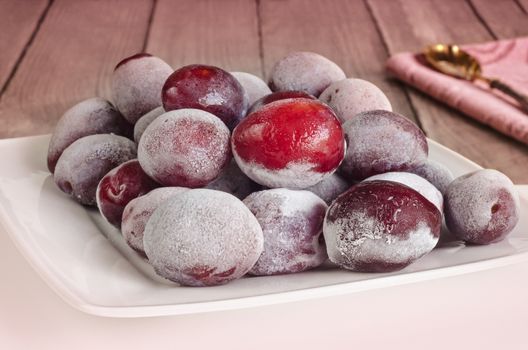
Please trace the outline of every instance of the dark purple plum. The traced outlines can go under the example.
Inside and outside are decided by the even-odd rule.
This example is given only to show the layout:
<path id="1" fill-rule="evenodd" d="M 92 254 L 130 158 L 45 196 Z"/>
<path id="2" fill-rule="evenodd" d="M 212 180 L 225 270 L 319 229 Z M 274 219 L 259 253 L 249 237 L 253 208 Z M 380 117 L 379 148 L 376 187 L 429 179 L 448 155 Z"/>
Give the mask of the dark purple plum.
<path id="1" fill-rule="evenodd" d="M 133 199 L 149 192 L 160 185 L 150 178 L 142 169 L 137 159 L 133 159 L 122 164 L 113 169 L 104 176 L 99 183 L 96 194 L 97 205 L 104 218 L 112 225 L 119 228 L 121 225 L 123 211 L 126 205 Z"/>
<path id="2" fill-rule="evenodd" d="M 71 144 L 82 137 L 90 135 L 111 133 L 128 137 L 131 135 L 133 126 L 126 121 L 118 110 L 107 100 L 100 98 L 90 98 L 75 105 L 65 112 L 58 122 L 51 137 L 48 150 L 47 163 L 49 169 L 53 174 L 57 162 L 63 151 Z"/>
<path id="3" fill-rule="evenodd" d="M 124 137 L 111 134 L 97 134 L 83 137 L 74 142 L 65 149 L 58 161 L 54 175 L 54 181 L 59 188 L 80 203 L 86 205 L 96 205 L 96 190 L 100 181 L 110 170 L 127 161 L 136 158 L 136 146 L 134 142 Z"/>
<path id="4" fill-rule="evenodd" d="M 181 109 L 167 112 L 158 117 L 147 127 L 140 140 L 138 148 L 138 159 L 144 171 L 155 180 L 165 186 L 202 187 L 217 178 L 231 159 L 230 141 L 230 132 L 222 121 L 210 113 L 197 109 Z"/>
<path id="5" fill-rule="evenodd" d="M 143 236 L 145 227 L 152 214 L 157 207 L 166 200 L 172 197 L 181 194 L 189 189 L 182 187 L 162 187 L 154 189 L 146 194 L 133 199 L 127 204 L 122 213 L 121 231 L 124 238 L 128 245 L 143 256 L 145 256 L 143 244 Z"/>
<path id="6" fill-rule="evenodd" d="M 503 240 L 515 227 L 519 221 L 520 211 L 519 196 L 512 182 L 507 176 L 496 170 L 488 169 L 483 169 L 462 176 L 454 180 L 448 187 L 445 198 L 445 214 L 446 224 L 450 232 L 460 239 L 472 244 L 488 244 Z"/>
<path id="7" fill-rule="evenodd" d="M 308 191 L 299 191 L 280 188 L 252 193 L 243 201 L 255 216 L 262 227 L 264 238 L 264 250 L 249 273 L 255 275 L 270 275 L 301 272 L 321 265 L 327 258 L 326 248 L 321 238 L 323 221 L 327 207 L 326 203 L 314 194 Z"/>
<path id="8" fill-rule="evenodd" d="M 428 147 L 424 133 L 412 122 L 399 114 L 384 110 L 375 110 L 361 113 L 343 124 L 347 146 L 346 154 L 340 169 L 342 175 L 352 181 L 360 181 L 370 176 L 387 172 L 408 172 L 417 167 L 422 165 L 427 161 Z"/>
<path id="9" fill-rule="evenodd" d="M 173 70 L 168 64 L 161 59 L 146 53 L 141 53 L 126 58 L 117 64 L 112 75 L 112 92 L 114 102 L 119 110 L 130 123 L 135 124 L 137 120 L 150 111 L 162 105 L 161 96 L 161 92 L 163 85 Z"/>
<path id="10" fill-rule="evenodd" d="M 168 199 L 157 207 L 148 221 L 144 231 L 143 243 L 145 252 L 156 273 L 172 281 L 189 286 L 209 286 L 223 284 L 243 276 L 253 267 L 263 250 L 263 239 L 262 230 L 256 218 L 240 200 L 225 192 L 206 189 L 191 189 Z"/>
<path id="11" fill-rule="evenodd" d="M 240 121 L 244 117 L 248 107 L 248 98 L 242 86 L 235 77 L 229 73 L 217 67 L 204 65 L 188 65 L 177 70 L 172 74 L 168 78 L 163 86 L 162 93 L 162 98 L 164 109 L 168 111 L 185 108 L 200 109 L 213 114 L 219 118 L 232 130 Z"/>
<path id="12" fill-rule="evenodd" d="M 292 52 L 279 60 L 273 67 L 271 72 L 269 84 L 272 91 L 303 91 L 309 94 L 317 97 L 332 83 L 346 78 L 345 74 L 339 66 L 330 60 L 323 56 L 312 52 Z"/>
<path id="13" fill-rule="evenodd" d="M 361 272 L 389 272 L 402 269 L 429 252 L 435 247 L 439 239 L 442 220 L 442 216 L 436 206 L 415 190 L 397 182 L 376 180 L 363 182 L 355 185 L 336 199 L 330 206 L 327 212 L 323 229 L 329 257 L 331 261 L 346 269 Z"/>

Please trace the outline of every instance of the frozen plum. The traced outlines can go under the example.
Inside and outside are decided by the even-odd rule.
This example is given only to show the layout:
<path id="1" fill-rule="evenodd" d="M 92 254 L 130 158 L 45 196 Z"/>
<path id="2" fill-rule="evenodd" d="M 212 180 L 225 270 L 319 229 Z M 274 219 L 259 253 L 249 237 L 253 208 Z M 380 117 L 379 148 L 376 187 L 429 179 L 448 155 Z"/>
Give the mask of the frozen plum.
<path id="1" fill-rule="evenodd" d="M 122 214 L 121 232 L 127 243 L 130 247 L 142 255 L 146 257 L 144 250 L 143 239 L 145 227 L 153 212 L 161 203 L 174 196 L 181 194 L 188 190 L 188 188 L 180 187 L 162 187 L 153 190 L 144 195 L 143 195 L 131 200 L 126 206 Z"/>
<path id="2" fill-rule="evenodd" d="M 450 183 L 453 181 L 454 177 L 451 171 L 447 167 L 440 163 L 430 160 L 422 165 L 410 170 L 411 172 L 416 174 L 424 178 L 434 185 L 444 196 Z"/>
<path id="3" fill-rule="evenodd" d="M 224 192 L 205 189 L 194 189 L 170 198 L 156 209 L 147 223 L 144 233 L 144 248 L 149 261 L 159 275 L 177 283 L 190 286 L 207 286 L 223 284 L 241 277 L 253 267 L 263 250 L 263 233 L 258 221 L 242 201 L 231 195 Z"/>
<path id="4" fill-rule="evenodd" d="M 301 272 L 321 265 L 327 258 L 325 245 L 322 239 L 322 226 L 327 206 L 325 202 L 314 194 L 308 191 L 298 191 L 281 188 L 261 191 L 251 194 L 243 201 L 255 216 L 262 227 L 264 238 L 264 249 L 258 260 L 249 273 L 255 275 L 270 275 Z"/>
<path id="5" fill-rule="evenodd" d="M 428 200 L 416 191 L 405 185 L 390 181 L 369 181 L 354 185 L 349 190 L 338 197 L 329 208 L 326 215 L 323 230 L 330 260 L 343 268 L 360 272 L 389 272 L 402 269 L 429 252 L 434 248 L 439 239 L 442 219 L 440 211 Z"/>
<path id="6" fill-rule="evenodd" d="M 223 191 L 231 194 L 242 200 L 252 193 L 261 190 L 263 187 L 253 181 L 242 172 L 234 160 L 232 160 L 217 179 L 207 185 L 206 188 L 214 190 Z"/>
<path id="7" fill-rule="evenodd" d="M 305 189 L 315 194 L 329 204 L 339 195 L 347 190 L 351 186 L 348 182 L 340 176 L 338 174 L 334 173 L 316 184 Z"/>
<path id="8" fill-rule="evenodd" d="M 258 110 L 264 106 L 273 102 L 286 99 L 297 98 L 304 98 L 316 100 L 317 98 L 307 93 L 300 91 L 280 91 L 278 92 L 271 93 L 261 98 L 253 103 L 248 111 L 248 114 L 252 113 Z"/>
<path id="9" fill-rule="evenodd" d="M 57 163 L 54 175 L 54 180 L 57 186 L 64 192 L 68 194 L 81 204 L 88 205 L 92 205 L 96 204 L 96 190 L 100 181 L 110 170 L 127 161 L 136 158 L 136 146 L 134 142 L 124 137 L 111 134 L 98 134 L 83 137 L 74 142 L 64 150 Z"/>
<path id="10" fill-rule="evenodd" d="M 263 97 L 271 93 L 271 91 L 267 84 L 260 78 L 252 74 L 244 72 L 230 72 L 238 81 L 244 89 L 247 94 L 248 98 L 248 106 L 251 106 L 254 102 Z"/>
<path id="11" fill-rule="evenodd" d="M 269 85 L 273 91 L 287 91 L 292 90 L 299 91 L 303 91 L 311 95 L 318 96 L 332 83 L 346 78 L 345 74 L 339 66 L 325 57 L 312 52 L 293 52 L 284 57 L 277 62 L 272 69 Z"/>
<path id="12" fill-rule="evenodd" d="M 156 181 L 166 186 L 201 187 L 216 179 L 221 172 L 231 159 L 230 146 L 230 132 L 220 119 L 205 111 L 196 109 L 181 109 L 164 113 L 157 118 L 148 126 L 140 140 L 138 148 L 138 159 L 145 172 Z"/>
<path id="13" fill-rule="evenodd" d="M 121 224 L 123 211 L 126 205 L 133 199 L 149 192 L 160 185 L 149 177 L 142 169 L 137 159 L 133 159 L 122 164 L 113 169 L 102 178 L 97 187 L 96 196 L 97 205 L 102 215 L 109 223 L 118 228 Z"/>
<path id="14" fill-rule="evenodd" d="M 472 244 L 488 244 L 503 240 L 515 227 L 518 222 L 520 213 L 520 202 L 518 194 L 512 182 L 507 176 L 496 170 L 488 169 L 483 169 L 462 176 L 454 180 L 449 186 L 446 192 L 445 203 L 445 214 L 446 224 L 450 232 L 460 239 Z"/>
<path id="15" fill-rule="evenodd" d="M 425 179 L 417 175 L 412 173 L 402 172 L 390 172 L 371 176 L 363 181 L 370 181 L 381 180 L 397 182 L 405 185 L 415 190 L 422 195 L 437 207 L 440 212 L 443 212 L 443 197 L 439 190 L 435 186 Z"/>
<path id="16" fill-rule="evenodd" d="M 341 124 L 331 109 L 319 101 L 301 98 L 276 101 L 269 104 L 245 118 L 233 132 L 232 147 L 234 157 L 241 170 L 257 183 L 271 188 L 282 187 L 294 189 L 301 189 L 314 185 L 335 171 L 343 159 L 345 143 Z"/>
<path id="17" fill-rule="evenodd" d="M 385 110 L 392 111 L 392 107 L 388 99 L 382 91 L 375 85 L 365 80 L 359 79 L 352 79 L 350 78 L 332 83 L 329 87 L 325 89 L 319 97 L 320 100 L 328 104 L 335 112 L 340 121 L 343 123 L 360 113 L 372 110 Z"/>
<path id="18" fill-rule="evenodd" d="M 163 107 L 158 107 L 149 112 L 143 116 L 138 120 L 134 126 L 134 139 L 137 145 L 138 144 L 141 137 L 145 130 L 151 122 L 159 116 L 165 113 Z"/>
<path id="19" fill-rule="evenodd" d="M 245 115 L 248 108 L 248 98 L 242 86 L 234 76 L 218 67 L 202 65 L 189 65 L 176 70 L 167 80 L 164 85 L 162 91 L 162 95 L 163 105 L 166 111 L 187 108 L 199 109 L 211 113 L 222 120 L 231 130 L 236 126 Z"/>
<path id="20" fill-rule="evenodd" d="M 163 85 L 169 76 L 173 73 L 173 69 L 165 62 L 161 59 L 146 53 L 141 53 L 126 58 L 117 64 L 112 75 L 112 93 L 115 104 L 119 110 L 130 123 L 135 124 L 138 119 L 150 111 L 162 105 L 161 96 L 161 92 Z"/>
<path id="21" fill-rule="evenodd" d="M 65 149 L 76 140 L 88 135 L 112 133 L 117 135 L 130 136 L 132 129 L 132 125 L 128 123 L 110 102 L 101 98 L 93 98 L 82 101 L 65 112 L 58 122 L 53 133 L 49 144 L 47 160 L 48 169 L 53 173 L 57 162 L 60 156 Z"/>
<path id="22" fill-rule="evenodd" d="M 352 181 L 360 181 L 370 176 L 386 172 L 399 171 L 407 172 L 425 163 L 428 155 L 428 145 L 424 134 L 414 123 L 399 114 L 382 110 L 362 112 L 343 124 L 347 142 L 347 152 L 340 170 L 342 175 Z"/>

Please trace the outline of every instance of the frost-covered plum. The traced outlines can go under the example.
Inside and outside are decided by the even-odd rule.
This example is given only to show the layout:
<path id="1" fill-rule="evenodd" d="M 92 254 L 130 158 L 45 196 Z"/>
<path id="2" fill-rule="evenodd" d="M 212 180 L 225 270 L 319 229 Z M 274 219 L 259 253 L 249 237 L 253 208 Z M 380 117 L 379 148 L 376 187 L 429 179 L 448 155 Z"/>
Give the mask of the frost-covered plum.
<path id="1" fill-rule="evenodd" d="M 272 68 L 269 85 L 272 91 L 286 91 L 290 90 L 303 91 L 311 95 L 318 96 L 332 83 L 346 78 L 345 74 L 339 66 L 330 60 L 323 56 L 312 52 L 293 52 L 280 59 Z"/>
<path id="2" fill-rule="evenodd" d="M 135 124 L 138 119 L 150 111 L 162 105 L 161 96 L 161 92 L 163 85 L 169 76 L 173 73 L 173 69 L 165 62 L 161 59 L 146 53 L 140 53 L 124 59 L 116 65 L 112 77 L 112 90 L 113 100 L 119 110 L 130 123 Z"/>
<path id="3" fill-rule="evenodd" d="M 264 238 L 264 249 L 258 260 L 249 273 L 255 275 L 270 275 L 301 272 L 319 266 L 327 259 L 326 248 L 321 236 L 322 232 L 322 226 L 327 206 L 325 202 L 314 194 L 308 191 L 301 191 L 278 188 L 252 193 L 243 201 L 255 216 L 262 227 Z"/>
<path id="4" fill-rule="evenodd" d="M 336 199 L 330 206 L 326 215 L 323 230 L 330 260 L 343 268 L 360 272 L 389 272 L 402 269 L 429 252 L 434 248 L 439 239 L 442 219 L 441 213 L 429 200 L 413 189 L 397 182 L 376 180 L 364 182 L 355 185 Z"/>
<path id="5" fill-rule="evenodd" d="M 252 193 L 261 189 L 263 187 L 253 181 L 242 172 L 234 160 L 232 160 L 229 164 L 215 180 L 208 184 L 205 188 L 226 192 L 231 194 L 242 200 Z"/>
<path id="6" fill-rule="evenodd" d="M 157 107 L 143 116 L 138 120 L 134 126 L 134 139 L 137 145 L 138 143 L 139 145 L 139 141 L 146 128 L 150 125 L 150 123 L 160 115 L 165 113 L 165 110 L 161 107 Z"/>
<path id="7" fill-rule="evenodd" d="M 162 99 L 165 110 L 168 111 L 185 108 L 190 108 L 203 110 L 212 114 L 219 118 L 232 130 L 244 117 L 248 108 L 248 98 L 242 86 L 234 76 L 218 67 L 202 65 L 188 65 L 177 70 L 169 77 L 163 86 L 162 93 Z"/>
<path id="8" fill-rule="evenodd" d="M 341 167 L 341 174 L 350 180 L 359 181 L 370 176 L 387 172 L 398 171 L 406 172 L 425 163 L 428 155 L 428 145 L 424 134 L 415 124 L 399 114 L 382 110 L 362 112 L 343 124 L 347 145 L 347 152 Z"/>
<path id="9" fill-rule="evenodd" d="M 111 134 L 98 134 L 83 137 L 74 142 L 64 150 L 57 163 L 54 175 L 54 180 L 57 186 L 64 192 L 68 194 L 81 204 L 88 205 L 92 205 L 96 204 L 96 190 L 100 181 L 110 170 L 127 161 L 136 158 L 136 146 L 134 142 L 124 137 Z"/>
<path id="10" fill-rule="evenodd" d="M 301 98 L 276 101 L 269 104 L 245 118 L 233 132 L 232 147 L 234 157 L 241 170 L 257 183 L 271 188 L 282 187 L 294 189 L 301 189 L 314 185 L 333 173 L 338 167 L 344 156 L 344 138 L 341 124 L 331 109 L 326 105 L 318 101 Z"/>
<path id="11" fill-rule="evenodd" d="M 220 119 L 205 111 L 196 109 L 181 109 L 164 113 L 153 121 L 147 128 L 141 137 L 138 148 L 138 159 L 145 172 L 156 181 L 166 186 L 201 187 L 216 179 L 223 169 L 229 162 L 231 158 L 230 147 L 230 132 Z"/>
<path id="12" fill-rule="evenodd" d="M 342 193 L 346 191 L 351 185 L 344 179 L 340 176 L 338 174 L 334 173 L 316 184 L 305 189 L 315 194 L 329 204 Z"/>
<path id="13" fill-rule="evenodd" d="M 130 136 L 132 131 L 132 125 L 127 122 L 116 108 L 108 101 L 104 99 L 96 97 L 85 100 L 75 105 L 65 112 L 58 122 L 54 130 L 49 144 L 47 160 L 48 169 L 53 173 L 58 159 L 64 150 L 75 141 L 85 136 L 97 134 L 102 134 L 111 133 L 124 136 Z"/>
<path id="14" fill-rule="evenodd" d="M 453 181 L 454 177 L 451 171 L 444 165 L 440 163 L 430 160 L 422 165 L 410 170 L 410 172 L 414 173 L 424 178 L 434 185 L 444 196 L 450 183 Z"/>
<path id="15" fill-rule="evenodd" d="M 109 172 L 102 178 L 97 187 L 96 198 L 98 208 L 104 218 L 112 225 L 119 228 L 121 224 L 123 211 L 126 205 L 133 199 L 149 192 L 160 185 L 150 178 L 142 169 L 136 158 L 121 164 Z"/>
<path id="16" fill-rule="evenodd" d="M 319 97 L 320 100 L 328 104 L 335 112 L 340 121 L 343 123 L 360 113 L 372 110 L 385 110 L 392 111 L 392 107 L 388 99 L 382 91 L 374 84 L 366 80 L 350 78 L 335 82 L 325 89 Z"/>
<path id="17" fill-rule="evenodd" d="M 520 214 L 520 203 L 518 194 L 512 182 L 507 176 L 496 170 L 488 169 L 483 169 L 462 176 L 454 180 L 447 189 L 445 199 L 445 217 L 448 230 L 458 238 L 470 243 L 479 244 L 488 244 L 503 240 L 515 227 L 518 222 Z"/>
<path id="18" fill-rule="evenodd" d="M 223 284 L 241 277 L 253 267 L 263 250 L 263 235 L 259 222 L 243 202 L 228 193 L 206 189 L 194 189 L 175 196 L 162 203 L 154 212 L 148 221 L 144 233 L 144 248 L 149 261 L 159 275 L 177 283 L 190 286 L 207 286 Z"/>
<path id="19" fill-rule="evenodd" d="M 277 91 L 279 92 L 274 92 L 267 95 L 261 98 L 253 103 L 248 111 L 248 114 L 252 113 L 258 110 L 264 106 L 273 102 L 286 99 L 297 98 L 305 98 L 309 99 L 316 100 L 317 98 L 305 92 L 301 91 Z"/>
<path id="20" fill-rule="evenodd" d="M 405 185 L 417 191 L 437 207 L 440 212 L 443 212 L 443 197 L 439 190 L 435 186 L 425 179 L 417 175 L 412 173 L 402 172 L 390 172 L 371 176 L 363 181 L 370 181 L 381 180 L 397 182 Z"/>
<path id="21" fill-rule="evenodd" d="M 266 95 L 271 94 L 271 91 L 267 84 L 260 78 L 252 74 L 244 72 L 231 72 L 232 75 L 237 79 L 244 89 L 247 94 L 248 98 L 248 106 L 251 106 L 256 101 Z"/>
<path id="22" fill-rule="evenodd" d="M 190 189 L 182 187 L 162 187 L 154 189 L 146 194 L 133 199 L 127 204 L 122 213 L 121 233 L 129 246 L 142 255 L 145 255 L 143 242 L 144 230 L 147 223 L 155 209 L 166 200 L 182 193 Z"/>

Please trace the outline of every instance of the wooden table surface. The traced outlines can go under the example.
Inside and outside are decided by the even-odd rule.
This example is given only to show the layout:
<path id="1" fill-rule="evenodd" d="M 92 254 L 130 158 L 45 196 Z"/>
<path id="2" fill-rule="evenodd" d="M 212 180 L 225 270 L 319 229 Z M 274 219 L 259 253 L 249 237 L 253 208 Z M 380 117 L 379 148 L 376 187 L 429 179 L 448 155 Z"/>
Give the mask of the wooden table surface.
<path id="1" fill-rule="evenodd" d="M 202 63 L 216 65 L 231 71 L 246 71 L 266 78 L 275 60 L 294 50 L 314 51 L 328 57 L 342 67 L 348 76 L 370 80 L 382 88 L 392 102 L 394 110 L 415 121 L 429 137 L 460 153 L 485 167 L 499 169 L 518 183 L 528 183 L 528 147 L 482 125 L 417 91 L 390 79 L 384 70 L 384 63 L 389 55 L 402 51 L 418 51 L 427 44 L 439 42 L 464 44 L 528 35 L 528 0 L 327 0 L 321 1 L 291 0 L 144 0 L 80 1 L 56 0 L 0 0 L 0 138 L 4 138 L 49 133 L 63 112 L 78 101 L 95 95 L 110 98 L 110 75 L 116 63 L 122 58 L 141 51 L 147 51 L 162 58 L 175 68 L 189 63 Z"/>

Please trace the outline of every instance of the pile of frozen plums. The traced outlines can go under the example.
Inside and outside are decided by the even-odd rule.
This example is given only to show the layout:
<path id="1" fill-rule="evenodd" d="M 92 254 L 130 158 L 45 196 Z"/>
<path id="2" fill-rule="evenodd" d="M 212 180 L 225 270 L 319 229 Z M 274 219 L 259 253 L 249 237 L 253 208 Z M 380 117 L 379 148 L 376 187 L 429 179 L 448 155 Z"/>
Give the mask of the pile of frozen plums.
<path id="1" fill-rule="evenodd" d="M 469 243 L 486 244 L 501 240 L 515 227 L 519 217 L 519 200 L 512 182 L 496 170 L 480 170 L 455 179 L 445 166 L 428 160 L 428 146 L 423 132 L 405 117 L 393 112 L 388 99 L 379 88 L 367 81 L 348 78 L 335 63 L 315 53 L 295 52 L 281 59 L 273 67 L 268 85 L 254 75 L 240 72 L 230 73 L 213 66 L 189 65 L 175 71 L 161 59 L 148 54 L 139 54 L 126 58 L 116 66 L 112 76 L 113 103 L 100 98 L 86 100 L 67 110 L 58 123 L 49 146 L 48 165 L 59 188 L 83 205 L 96 205 L 109 223 L 119 228 L 130 247 L 146 258 L 159 275 L 183 285 L 202 286 L 222 284 L 245 275 L 269 275 L 300 272 L 319 266 L 328 259 L 342 268 L 362 272 L 387 272 L 402 269 L 432 250 L 438 242 L 443 219 L 454 236 Z"/>

